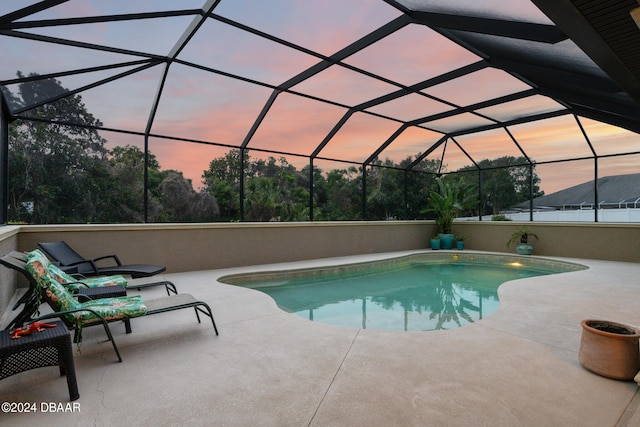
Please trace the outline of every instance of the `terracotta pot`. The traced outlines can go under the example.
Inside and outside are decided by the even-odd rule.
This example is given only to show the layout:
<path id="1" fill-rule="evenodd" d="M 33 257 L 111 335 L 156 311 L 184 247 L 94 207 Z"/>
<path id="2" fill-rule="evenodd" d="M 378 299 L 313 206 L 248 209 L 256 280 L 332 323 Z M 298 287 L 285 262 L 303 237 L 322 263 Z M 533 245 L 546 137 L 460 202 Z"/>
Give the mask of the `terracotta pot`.
<path id="1" fill-rule="evenodd" d="M 640 353 L 639 346 L 640 332 L 633 327 L 615 322 L 600 320 L 584 320 L 580 323 L 583 329 L 579 354 L 580 363 L 587 369 L 595 373 L 609 378 L 621 380 L 632 380 L 640 370 Z"/>

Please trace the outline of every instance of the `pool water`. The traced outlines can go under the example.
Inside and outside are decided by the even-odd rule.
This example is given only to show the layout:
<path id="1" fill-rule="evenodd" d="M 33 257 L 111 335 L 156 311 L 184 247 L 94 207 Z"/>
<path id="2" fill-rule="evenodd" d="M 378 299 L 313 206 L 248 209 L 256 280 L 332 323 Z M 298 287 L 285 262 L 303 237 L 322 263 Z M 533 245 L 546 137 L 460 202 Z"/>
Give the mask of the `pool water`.
<path id="1" fill-rule="evenodd" d="M 519 262 L 498 263 L 466 262 L 456 259 L 429 261 L 410 261 L 381 265 L 374 263 L 359 266 L 352 271 L 345 269 L 309 272 L 288 277 L 276 277 L 272 275 L 261 280 L 241 280 L 243 286 L 253 288 L 270 295 L 281 309 L 310 320 L 339 326 L 369 329 L 403 331 L 418 331 L 456 328 L 479 320 L 495 312 L 499 305 L 497 290 L 501 284 L 511 280 L 574 270 L 546 264 L 526 266 Z"/>

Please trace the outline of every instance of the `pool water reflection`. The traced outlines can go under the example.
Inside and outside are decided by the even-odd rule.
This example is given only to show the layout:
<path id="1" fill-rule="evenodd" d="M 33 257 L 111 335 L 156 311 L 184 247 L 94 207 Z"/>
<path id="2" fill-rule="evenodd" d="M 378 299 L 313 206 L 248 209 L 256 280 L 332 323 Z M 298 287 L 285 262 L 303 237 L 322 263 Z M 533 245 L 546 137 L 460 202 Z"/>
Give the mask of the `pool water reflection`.
<path id="1" fill-rule="evenodd" d="M 383 266 L 373 263 L 367 268 L 359 268 L 355 271 L 343 271 L 284 278 L 271 278 L 241 284 L 270 295 L 282 309 L 307 319 L 340 326 L 369 329 L 407 331 L 451 329 L 475 322 L 495 312 L 499 305 L 497 290 L 501 284 L 510 280 L 556 273 L 567 270 L 537 266 L 477 263 L 460 261 L 456 257 L 454 261 L 441 262 L 407 262 Z"/>

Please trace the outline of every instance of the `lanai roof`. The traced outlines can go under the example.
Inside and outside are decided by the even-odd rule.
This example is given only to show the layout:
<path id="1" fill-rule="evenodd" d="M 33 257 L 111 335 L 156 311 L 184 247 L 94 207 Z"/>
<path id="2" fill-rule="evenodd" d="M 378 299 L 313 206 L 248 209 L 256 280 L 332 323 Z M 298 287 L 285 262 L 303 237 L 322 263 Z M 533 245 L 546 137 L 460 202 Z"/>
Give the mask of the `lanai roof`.
<path id="1" fill-rule="evenodd" d="M 235 0 L 132 1 L 62 0 L 17 0 L 0 3 L 0 86 L 4 94 L 17 93 L 19 83 L 36 84 L 40 78 L 57 78 L 68 91 L 36 98 L 26 105 L 8 104 L 10 118 L 27 117 L 40 106 L 79 93 L 90 111 L 102 121 L 104 135 L 115 143 L 128 138 L 148 138 L 155 153 L 170 144 L 181 147 L 189 144 L 226 149 L 238 147 L 298 157 L 368 164 L 377 159 L 399 160 L 422 153 L 410 167 L 414 167 L 422 157 L 441 159 L 452 168 L 504 155 L 522 156 L 531 162 L 552 162 L 640 152 L 640 54 L 640 31 L 628 13 L 639 5 L 633 0 L 600 1 L 586 0 L 454 0 L 331 0 L 322 2 Z"/>

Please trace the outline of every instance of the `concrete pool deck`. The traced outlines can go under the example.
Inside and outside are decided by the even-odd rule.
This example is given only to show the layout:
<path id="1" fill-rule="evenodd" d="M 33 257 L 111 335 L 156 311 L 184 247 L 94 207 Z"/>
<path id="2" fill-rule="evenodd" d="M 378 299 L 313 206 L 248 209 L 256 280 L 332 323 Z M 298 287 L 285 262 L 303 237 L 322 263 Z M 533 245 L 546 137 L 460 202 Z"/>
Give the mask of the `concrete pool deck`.
<path id="1" fill-rule="evenodd" d="M 123 361 L 119 364 L 100 327 L 84 329 L 85 338 L 75 361 L 80 395 L 79 412 L 55 413 L 40 411 L 42 402 L 68 403 L 67 383 L 54 367 L 37 369 L 0 380 L 0 402 L 36 402 L 37 413 L 0 413 L 2 426 L 170 425 L 263 426 L 375 426 L 476 425 L 499 426 L 640 426 L 638 386 L 633 382 L 616 381 L 593 374 L 579 364 L 580 320 L 595 317 L 640 326 L 640 264 L 563 258 L 589 266 L 589 270 L 518 280 L 499 287 L 501 305 L 497 312 L 479 322 L 449 331 L 391 332 L 337 327 L 308 321 L 279 310 L 271 298 L 260 292 L 217 282 L 219 276 L 256 270 L 296 268 L 358 262 L 416 253 L 412 251 L 317 260 L 276 265 L 165 274 L 179 289 L 211 304 L 220 334 L 216 337 L 209 321 L 198 324 L 191 309 L 133 319 L 133 334 L 125 334 L 123 324 L 111 324 Z M 144 299 L 163 295 L 159 288 L 140 291 Z"/>

